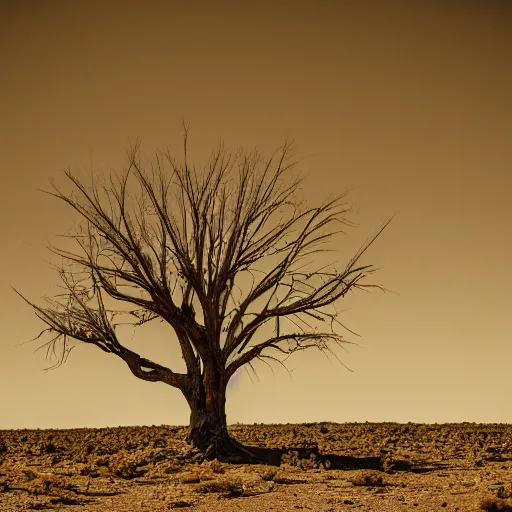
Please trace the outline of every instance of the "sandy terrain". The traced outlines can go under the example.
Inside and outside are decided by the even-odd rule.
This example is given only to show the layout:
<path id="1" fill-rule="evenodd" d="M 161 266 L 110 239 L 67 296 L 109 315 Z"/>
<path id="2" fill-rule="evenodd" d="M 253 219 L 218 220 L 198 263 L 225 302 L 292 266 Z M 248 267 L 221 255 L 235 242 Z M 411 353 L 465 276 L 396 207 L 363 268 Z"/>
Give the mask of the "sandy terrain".
<path id="1" fill-rule="evenodd" d="M 164 426 L 60 430 L 0 430 L 0 512 L 37 510 L 124 511 L 162 511 L 182 508 L 197 511 L 217 511 L 306 510 L 327 512 L 358 510 L 365 511 L 504 510 L 512 510 L 512 438 L 512 425 L 447 424 L 443 425 L 406 424 L 323 424 L 231 426 L 230 430 L 237 439 L 248 444 L 288 450 L 282 457 L 280 466 L 233 465 L 204 461 L 185 444 L 185 428 Z"/>

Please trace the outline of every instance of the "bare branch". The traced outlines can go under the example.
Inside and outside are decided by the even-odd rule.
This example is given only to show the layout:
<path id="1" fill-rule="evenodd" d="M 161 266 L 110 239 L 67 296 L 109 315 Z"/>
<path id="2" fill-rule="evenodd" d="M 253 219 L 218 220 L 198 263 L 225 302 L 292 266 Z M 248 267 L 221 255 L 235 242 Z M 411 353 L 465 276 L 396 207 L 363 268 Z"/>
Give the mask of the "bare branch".
<path id="1" fill-rule="evenodd" d="M 361 259 L 389 223 L 391 219 L 355 253 L 346 265 L 313 266 L 318 254 L 333 249 L 329 245 L 337 234 L 354 225 L 348 218 L 350 210 L 343 193 L 314 207 L 299 199 L 304 177 L 295 171 L 297 161 L 292 158 L 292 144 L 287 141 L 266 160 L 256 152 L 231 154 L 221 145 L 211 153 L 205 167 L 197 169 L 189 163 L 188 127 L 184 125 L 183 162 L 176 161 L 169 150 L 159 152 L 149 167 L 141 161 L 139 139 L 127 152 L 127 168 L 120 174 L 112 174 L 105 180 L 92 176 L 90 186 L 69 171 L 65 174 L 73 191 L 66 193 L 52 182 L 53 191 L 46 192 L 66 203 L 78 215 L 81 222 L 69 239 L 76 249 L 49 246 L 50 251 L 63 260 L 57 270 L 64 284 L 64 293 L 47 300 L 49 307 L 41 307 L 27 301 L 47 327 L 42 333 L 51 333 L 52 339 L 44 346 L 55 353 L 55 344 L 60 341 L 63 347 L 61 363 L 67 353 L 70 339 L 93 345 L 124 360 L 135 375 L 146 380 L 159 380 L 181 388 L 199 382 L 214 365 L 218 373 L 230 377 L 240 366 L 249 365 L 254 359 L 267 360 L 315 347 L 326 354 L 331 346 L 347 343 L 335 329 L 343 326 L 334 305 L 350 292 L 383 287 L 367 282 L 376 269 L 371 265 L 361 263 Z M 159 318 L 173 329 L 187 368 L 186 375 L 178 374 L 127 349 L 117 340 L 115 318 L 124 315 L 135 328 Z M 275 325 L 274 337 L 255 342 L 264 325 Z M 118 309 L 106 308 L 113 301 Z"/>

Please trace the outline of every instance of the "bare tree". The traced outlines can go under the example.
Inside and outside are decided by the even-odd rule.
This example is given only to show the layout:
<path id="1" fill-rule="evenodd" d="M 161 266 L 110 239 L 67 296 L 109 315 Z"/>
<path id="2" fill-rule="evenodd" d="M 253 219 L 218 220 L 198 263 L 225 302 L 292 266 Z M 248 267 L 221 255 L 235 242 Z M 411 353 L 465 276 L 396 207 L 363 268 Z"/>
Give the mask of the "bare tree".
<path id="1" fill-rule="evenodd" d="M 325 244 L 349 222 L 343 194 L 312 208 L 297 198 L 303 179 L 296 171 L 288 142 L 265 161 L 256 153 L 230 155 L 221 144 L 201 171 L 189 166 L 187 159 L 187 133 L 185 129 L 183 163 L 177 162 L 168 151 L 158 152 L 148 171 L 141 163 L 140 141 L 128 150 L 128 168 L 121 174 L 112 174 L 106 179 L 92 176 L 90 185 L 66 170 L 73 191 L 65 193 L 52 182 L 50 194 L 67 203 L 82 221 L 71 236 L 76 250 L 48 247 L 63 260 L 56 268 L 63 283 L 63 293 L 52 298 L 44 308 L 26 300 L 47 327 L 37 337 L 49 332 L 53 337 L 43 346 L 57 355 L 57 342 L 61 343 L 57 366 L 66 360 L 74 339 L 120 357 L 136 377 L 148 381 L 160 381 L 181 390 L 192 411 L 187 440 L 211 458 L 225 459 L 248 452 L 228 434 L 225 412 L 226 386 L 237 370 L 258 360 L 283 362 L 290 354 L 311 348 L 330 353 L 335 345 L 346 343 L 334 304 L 354 290 L 380 286 L 369 284 L 365 280 L 375 269 L 358 261 L 390 221 L 339 270 L 313 267 L 316 254 L 327 250 Z M 145 358 L 121 344 L 116 329 L 123 317 L 136 327 L 159 318 L 172 327 L 187 369 L 183 374 Z M 132 194 L 129 183 L 137 186 L 138 194 Z"/>

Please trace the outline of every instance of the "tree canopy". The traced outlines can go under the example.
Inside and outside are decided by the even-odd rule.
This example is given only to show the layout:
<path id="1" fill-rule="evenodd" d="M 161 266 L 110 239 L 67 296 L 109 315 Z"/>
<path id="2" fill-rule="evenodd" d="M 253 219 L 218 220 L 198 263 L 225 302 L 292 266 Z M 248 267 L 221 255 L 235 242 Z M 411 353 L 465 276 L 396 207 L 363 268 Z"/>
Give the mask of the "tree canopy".
<path id="1" fill-rule="evenodd" d="M 344 264 L 320 268 L 315 265 L 318 253 L 326 251 L 333 236 L 351 225 L 345 192 L 313 207 L 299 197 L 305 177 L 297 173 L 291 145 L 287 142 L 266 160 L 256 152 L 230 154 L 221 143 L 203 168 L 192 167 L 188 160 L 188 136 L 185 130 L 182 163 L 175 159 L 168 150 L 158 152 L 149 167 L 142 163 L 139 140 L 127 152 L 128 167 L 122 172 L 105 177 L 92 175 L 88 185 L 69 170 L 65 173 L 73 190 L 66 192 L 53 182 L 50 193 L 74 210 L 81 222 L 71 236 L 75 249 L 48 247 L 63 263 L 56 267 L 64 290 L 42 306 L 26 300 L 47 327 L 39 334 L 51 333 L 46 349 L 59 356 L 57 366 L 66 360 L 73 339 L 121 357 L 135 376 L 148 381 L 160 381 L 180 389 L 191 405 L 200 394 L 207 402 L 211 387 L 223 390 L 235 371 L 258 360 L 279 362 L 296 352 L 314 348 L 329 353 L 334 345 L 346 342 L 334 304 L 352 291 L 380 286 L 367 281 L 376 268 L 359 260 L 385 228 L 389 221 Z M 159 318 L 172 327 L 187 370 L 183 374 L 148 359 L 127 348 L 119 341 L 117 328 L 123 320 L 137 327 Z M 263 326 L 272 327 L 271 336 L 258 336 Z"/>

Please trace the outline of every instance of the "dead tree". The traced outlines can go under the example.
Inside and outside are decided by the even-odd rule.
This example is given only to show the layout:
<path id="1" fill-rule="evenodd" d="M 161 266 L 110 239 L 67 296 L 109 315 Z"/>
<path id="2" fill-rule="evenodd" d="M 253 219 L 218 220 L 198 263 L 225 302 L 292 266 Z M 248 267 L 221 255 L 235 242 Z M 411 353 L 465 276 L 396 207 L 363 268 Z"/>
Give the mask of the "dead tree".
<path id="1" fill-rule="evenodd" d="M 50 194 L 68 204 L 82 222 L 71 235 L 76 251 L 48 246 L 63 261 L 57 268 L 65 290 L 42 307 L 26 300 L 46 326 L 36 339 L 47 332 L 53 336 L 44 346 L 58 357 L 57 367 L 65 361 L 75 339 L 120 357 L 136 377 L 148 381 L 161 381 L 182 391 L 191 409 L 187 440 L 210 458 L 228 459 L 235 454 L 249 457 L 249 453 L 228 434 L 225 409 L 227 383 L 237 370 L 258 360 L 283 362 L 290 354 L 310 348 L 332 353 L 333 346 L 347 342 L 341 332 L 335 304 L 353 290 L 379 286 L 365 282 L 375 269 L 358 261 L 387 224 L 344 265 L 322 270 L 314 266 L 314 259 L 333 235 L 352 223 L 346 218 L 349 210 L 342 194 L 314 207 L 297 198 L 304 178 L 296 173 L 288 142 L 265 161 L 256 153 L 230 155 L 221 144 L 200 171 L 187 162 L 187 133 L 185 129 L 183 162 L 176 161 L 168 151 L 158 152 L 149 169 L 141 163 L 139 141 L 127 152 L 128 166 L 124 173 L 92 177 L 90 185 L 66 170 L 72 189 L 68 194 L 54 184 Z M 122 316 L 136 327 L 157 319 L 168 323 L 174 332 L 168 341 L 179 344 L 187 372 L 180 373 L 143 357 L 123 345 L 115 332 Z M 264 325 L 273 329 L 267 338 L 258 335 Z M 135 185 L 138 195 L 131 193 Z"/>

